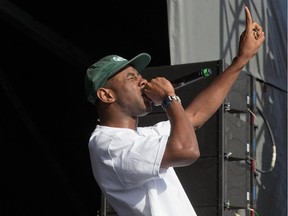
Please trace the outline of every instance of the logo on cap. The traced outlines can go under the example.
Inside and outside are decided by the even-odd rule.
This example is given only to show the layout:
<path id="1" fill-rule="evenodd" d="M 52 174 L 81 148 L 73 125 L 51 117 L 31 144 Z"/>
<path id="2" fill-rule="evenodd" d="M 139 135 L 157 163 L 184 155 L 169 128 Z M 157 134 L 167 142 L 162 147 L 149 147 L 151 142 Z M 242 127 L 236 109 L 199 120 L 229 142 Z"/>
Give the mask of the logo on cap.
<path id="1" fill-rule="evenodd" d="M 112 58 L 114 59 L 112 60 L 117 61 L 127 61 L 127 60 L 119 56 L 116 56 Z"/>

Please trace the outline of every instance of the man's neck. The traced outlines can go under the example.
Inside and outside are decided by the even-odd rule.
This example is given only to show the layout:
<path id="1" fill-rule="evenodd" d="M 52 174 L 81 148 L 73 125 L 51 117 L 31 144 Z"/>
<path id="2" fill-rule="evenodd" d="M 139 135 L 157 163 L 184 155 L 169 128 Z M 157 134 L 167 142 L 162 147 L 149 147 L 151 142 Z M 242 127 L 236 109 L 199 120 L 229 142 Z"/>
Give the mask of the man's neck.
<path id="1" fill-rule="evenodd" d="M 134 130 L 136 130 L 138 123 L 138 119 L 137 117 L 135 118 L 119 118 L 111 120 L 111 119 L 104 120 L 100 119 L 100 121 L 99 125 L 112 127 L 121 128 L 128 128 Z"/>

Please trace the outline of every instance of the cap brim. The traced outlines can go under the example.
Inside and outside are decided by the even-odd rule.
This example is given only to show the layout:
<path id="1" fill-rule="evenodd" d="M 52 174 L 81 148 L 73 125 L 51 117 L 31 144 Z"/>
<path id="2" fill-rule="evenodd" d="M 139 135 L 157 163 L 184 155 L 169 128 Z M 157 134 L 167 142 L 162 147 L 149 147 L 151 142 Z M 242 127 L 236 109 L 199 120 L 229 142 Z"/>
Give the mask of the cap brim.
<path id="1" fill-rule="evenodd" d="M 129 61 L 128 62 L 126 65 L 130 65 L 134 67 L 138 72 L 140 72 L 145 69 L 150 62 L 151 60 L 151 56 L 149 54 L 145 53 L 142 53 L 136 56 L 132 59 Z"/>

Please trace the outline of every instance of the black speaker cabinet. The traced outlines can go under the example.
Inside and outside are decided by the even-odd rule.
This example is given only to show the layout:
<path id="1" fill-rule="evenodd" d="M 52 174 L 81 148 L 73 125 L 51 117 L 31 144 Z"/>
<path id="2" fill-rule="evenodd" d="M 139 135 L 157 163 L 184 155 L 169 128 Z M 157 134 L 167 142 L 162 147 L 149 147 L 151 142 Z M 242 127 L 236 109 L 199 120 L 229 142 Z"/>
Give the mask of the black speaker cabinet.
<path id="1" fill-rule="evenodd" d="M 249 209 L 253 204 L 253 171 L 250 166 L 249 159 L 254 157 L 253 134 L 253 128 L 251 122 L 251 114 L 254 110 L 255 98 L 253 78 L 248 75 L 241 73 L 229 92 L 222 105 L 218 110 L 208 121 L 204 126 L 196 131 L 201 153 L 200 159 L 193 164 L 187 167 L 175 168 L 177 174 L 198 216 L 227 215 L 250 215 Z M 186 77 L 203 69 L 208 68 L 212 69 L 212 75 L 206 78 L 200 79 L 178 88 L 176 92 L 180 97 L 184 108 L 202 90 L 206 87 L 222 72 L 225 67 L 223 60 L 210 61 L 170 66 L 152 67 L 144 70 L 143 76 L 148 79 L 158 76 L 163 76 L 171 81 Z M 139 119 L 139 125 L 144 126 L 153 124 L 161 120 L 167 120 L 166 114 L 160 107 L 156 107 L 152 113 L 144 117 Z"/>
<path id="2" fill-rule="evenodd" d="M 188 167 L 175 168 L 177 174 L 198 216 L 219 216 L 223 215 L 228 216 L 233 216 L 237 215 L 246 216 L 251 215 L 248 209 L 254 205 L 255 190 L 253 176 L 253 171 L 249 159 L 255 157 L 255 150 L 254 135 L 251 117 L 253 113 L 255 104 L 254 82 L 251 76 L 241 73 L 239 77 L 229 92 L 223 103 L 216 113 L 210 118 L 204 126 L 196 131 L 201 155 L 198 161 Z M 174 81 L 191 75 L 207 68 L 211 69 L 212 74 L 206 78 L 200 79 L 182 86 L 176 90 L 176 94 L 180 96 L 184 108 L 193 98 L 206 87 L 222 72 L 225 67 L 223 60 L 210 61 L 169 66 L 152 67 L 147 68 L 142 72 L 142 76 L 148 80 L 158 76 L 162 76 L 173 82 Z M 144 117 L 139 118 L 139 126 L 147 126 L 163 120 L 167 120 L 166 114 L 161 107 L 155 107 L 154 111 Z"/>

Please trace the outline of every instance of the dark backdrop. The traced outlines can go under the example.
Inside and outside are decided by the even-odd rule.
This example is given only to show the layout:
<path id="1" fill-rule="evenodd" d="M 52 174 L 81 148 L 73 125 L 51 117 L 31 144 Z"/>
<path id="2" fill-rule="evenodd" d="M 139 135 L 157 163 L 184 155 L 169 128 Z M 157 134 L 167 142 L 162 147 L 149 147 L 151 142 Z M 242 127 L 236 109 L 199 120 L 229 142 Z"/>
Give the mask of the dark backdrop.
<path id="1" fill-rule="evenodd" d="M 1 4 L 0 19 L 1 32 L 0 49 L 1 56 L 0 67 L 0 95 L 1 99 L 0 112 L 0 142 L 1 146 L 0 157 L 1 162 L 0 205 L 0 215 L 96 215 L 100 208 L 100 201 L 101 193 L 92 175 L 89 158 L 87 145 L 90 134 L 95 126 L 96 120 L 92 106 L 86 100 L 83 83 L 86 67 L 107 54 L 118 54 L 129 59 L 141 52 L 146 52 L 152 55 L 152 60 L 149 66 L 170 65 L 169 50 L 166 1 L 63 1 L 45 0 L 37 1 L 3 0 Z"/>

